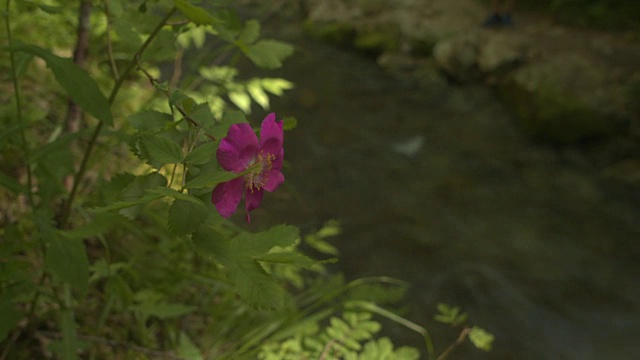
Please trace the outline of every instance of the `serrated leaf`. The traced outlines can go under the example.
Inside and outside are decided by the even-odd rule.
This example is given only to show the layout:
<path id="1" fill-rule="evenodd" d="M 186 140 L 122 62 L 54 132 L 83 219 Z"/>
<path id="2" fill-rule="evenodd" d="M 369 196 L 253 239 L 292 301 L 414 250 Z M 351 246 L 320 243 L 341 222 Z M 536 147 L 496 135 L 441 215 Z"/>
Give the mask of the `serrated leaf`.
<path id="1" fill-rule="evenodd" d="M 129 116 L 128 120 L 133 127 L 139 131 L 158 131 L 162 129 L 169 123 L 173 122 L 173 118 L 171 114 L 169 114 L 153 110 L 146 110 Z"/>
<path id="2" fill-rule="evenodd" d="M 286 43 L 274 40 L 261 40 L 247 47 L 245 54 L 253 63 L 262 68 L 271 69 L 282 67 L 282 61 L 289 56 L 293 54 L 293 47 Z"/>
<path id="3" fill-rule="evenodd" d="M 215 18 L 205 9 L 201 7 L 195 6 L 191 4 L 186 0 L 173 0 L 175 5 L 183 14 L 186 18 L 198 25 L 213 25 L 215 22 Z"/>
<path id="4" fill-rule="evenodd" d="M 189 181 L 185 186 L 185 188 L 190 189 L 209 188 L 213 189 L 216 185 L 242 176 L 242 174 L 238 174 L 231 172 L 227 172 L 222 170 L 210 169 L 205 169 L 199 173 L 196 177 Z"/>
<path id="5" fill-rule="evenodd" d="M 247 114 L 251 112 L 251 99 L 245 91 L 241 89 L 237 89 L 237 90 L 230 92 L 228 96 L 232 103 L 236 105 L 242 111 Z"/>
<path id="6" fill-rule="evenodd" d="M 17 51 L 29 53 L 39 57 L 46 61 L 48 66 L 52 71 L 57 81 L 70 97 L 77 104 L 85 111 L 107 125 L 112 126 L 113 120 L 109 102 L 99 88 L 98 84 L 95 81 L 87 72 L 74 63 L 69 59 L 59 57 L 44 49 L 31 45 L 21 45 L 8 48 L 12 51 Z"/>
<path id="7" fill-rule="evenodd" d="M 283 95 L 284 90 L 288 90 L 294 88 L 294 84 L 287 80 L 280 78 L 261 78 L 261 84 L 263 89 L 277 96 Z"/>
<path id="8" fill-rule="evenodd" d="M 174 201 L 169 210 L 168 223 L 169 228 L 172 234 L 180 236 L 192 233 L 196 231 L 200 225 L 205 219 L 207 214 L 207 210 L 204 204 L 192 202 L 178 199 Z"/>
<path id="9" fill-rule="evenodd" d="M 191 112 L 189 113 L 189 117 L 195 121 L 201 126 L 208 127 L 214 124 L 215 120 L 213 114 L 211 113 L 211 109 L 208 103 L 202 103 L 195 105 Z"/>
<path id="10" fill-rule="evenodd" d="M 89 265 L 85 246 L 82 240 L 65 238 L 61 236 L 54 236 L 47 240 L 48 244 L 45 256 L 45 267 L 49 270 L 63 282 L 69 283 L 72 287 L 78 290 L 83 296 L 88 291 L 89 269 Z"/>
<path id="11" fill-rule="evenodd" d="M 274 310 L 283 308 L 286 294 L 283 288 L 274 280 L 272 276 L 268 275 L 260 265 L 254 261 L 248 258 L 235 258 L 233 262 L 228 265 L 228 269 L 229 276 L 235 285 L 239 296 L 249 305 L 255 308 Z"/>
<path id="12" fill-rule="evenodd" d="M 263 89 L 258 81 L 252 81 L 247 84 L 247 90 L 255 102 L 261 106 L 265 110 L 269 108 L 269 100 L 268 96 Z"/>
<path id="13" fill-rule="evenodd" d="M 215 142 L 207 142 L 196 147 L 185 156 L 185 162 L 189 164 L 196 165 L 202 165 L 208 163 L 216 153 L 216 150 L 219 144 Z"/>
<path id="14" fill-rule="evenodd" d="M 284 247 L 292 245 L 298 237 L 300 231 L 296 227 L 288 225 L 277 225 L 265 231 L 257 233 L 244 233 L 232 239 L 230 249 L 234 256 L 239 257 L 241 256 L 252 257 L 265 254 L 275 246 Z"/>
<path id="15" fill-rule="evenodd" d="M 149 134 L 141 135 L 141 143 L 149 160 L 159 162 L 163 164 L 172 164 L 181 163 L 183 159 L 181 147 L 174 142 L 162 136 Z"/>

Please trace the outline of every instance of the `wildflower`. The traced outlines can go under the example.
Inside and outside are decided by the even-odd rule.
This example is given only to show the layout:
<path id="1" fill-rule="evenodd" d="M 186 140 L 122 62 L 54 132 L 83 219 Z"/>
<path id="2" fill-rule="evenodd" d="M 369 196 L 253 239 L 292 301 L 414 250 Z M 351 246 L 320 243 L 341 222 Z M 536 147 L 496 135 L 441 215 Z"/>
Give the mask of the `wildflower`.
<path id="1" fill-rule="evenodd" d="M 211 199 L 220 215 L 226 218 L 230 217 L 236 210 L 244 192 L 246 212 L 246 220 L 250 223 L 249 212 L 257 208 L 261 203 L 263 196 L 263 189 L 273 193 L 285 180 L 281 170 L 284 153 L 283 144 L 283 121 L 276 122 L 275 114 L 271 113 L 265 117 L 261 125 L 260 141 L 248 123 L 235 124 L 230 127 L 226 137 L 222 139 L 217 151 L 217 160 L 224 170 L 244 174 L 235 179 L 217 185 L 213 190 Z"/>

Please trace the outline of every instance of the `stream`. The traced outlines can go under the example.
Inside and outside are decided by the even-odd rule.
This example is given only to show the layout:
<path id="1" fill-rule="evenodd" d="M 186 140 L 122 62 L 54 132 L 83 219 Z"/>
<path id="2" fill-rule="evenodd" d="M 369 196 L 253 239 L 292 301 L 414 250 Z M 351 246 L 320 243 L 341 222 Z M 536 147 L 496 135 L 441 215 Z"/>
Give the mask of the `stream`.
<path id="1" fill-rule="evenodd" d="M 640 197 L 636 190 L 602 180 L 581 149 L 558 149 L 534 143 L 520 134 L 510 113 L 503 106 L 490 87 L 482 84 L 454 85 L 438 81 L 422 86 L 389 76 L 369 58 L 303 37 L 299 25 L 275 21 L 269 26 L 275 37 L 297 44 L 296 54 L 280 70 L 260 74 L 283 77 L 295 83 L 296 88 L 271 104 L 278 117 L 296 116 L 299 127 L 285 134 L 285 185 L 275 193 L 265 195 L 264 204 L 251 215 L 256 229 L 281 221 L 300 226 L 303 232 L 320 228 L 326 220 L 337 219 L 344 231 L 332 242 L 342 251 L 337 268 L 350 279 L 373 275 L 386 275 L 411 282 L 407 299 L 409 310 L 405 317 L 430 329 L 438 354 L 454 341 L 460 331 L 432 321 L 438 302 L 459 306 L 469 314 L 469 321 L 495 334 L 494 350 L 486 354 L 466 342 L 451 358 L 462 359 L 640 359 L 640 255 Z M 387 329 L 398 345 L 414 345 L 426 354 L 420 335 L 392 326 Z"/>

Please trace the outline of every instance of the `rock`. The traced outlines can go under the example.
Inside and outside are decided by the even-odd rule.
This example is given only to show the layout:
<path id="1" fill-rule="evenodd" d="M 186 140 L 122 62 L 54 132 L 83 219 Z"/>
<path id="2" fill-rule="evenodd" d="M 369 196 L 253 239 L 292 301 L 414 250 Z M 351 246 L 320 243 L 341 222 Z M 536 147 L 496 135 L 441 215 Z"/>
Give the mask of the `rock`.
<path id="1" fill-rule="evenodd" d="M 499 85 L 501 94 L 507 105 L 514 110 L 525 133 L 539 140 L 556 144 L 567 144 L 607 137 L 623 129 L 626 117 L 625 110 L 626 99 L 624 89 L 609 82 L 606 70 L 587 58 L 572 54 L 559 54 L 547 59 L 541 59 L 516 70 Z"/>
<path id="2" fill-rule="evenodd" d="M 489 36 L 484 37 L 486 40 L 482 42 L 479 46 L 477 61 L 479 70 L 485 74 L 492 73 L 501 70 L 511 68 L 522 62 L 526 54 L 527 46 L 524 38 L 512 33 L 494 33 Z"/>
<path id="3" fill-rule="evenodd" d="M 433 51 L 433 56 L 440 67 L 450 76 L 459 81 L 465 81 L 478 76 L 477 60 L 478 54 L 477 42 L 474 36 L 463 36 L 442 41 L 436 44 Z"/>

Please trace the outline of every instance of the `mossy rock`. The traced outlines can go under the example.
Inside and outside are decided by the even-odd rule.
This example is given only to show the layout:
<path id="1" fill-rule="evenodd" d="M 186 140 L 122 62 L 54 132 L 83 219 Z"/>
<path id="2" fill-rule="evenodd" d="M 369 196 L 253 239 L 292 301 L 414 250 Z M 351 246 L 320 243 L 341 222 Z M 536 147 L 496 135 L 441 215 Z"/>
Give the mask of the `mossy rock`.
<path id="1" fill-rule="evenodd" d="M 315 22 L 307 19 L 304 24 L 304 29 L 313 37 L 330 43 L 342 46 L 351 46 L 356 36 L 356 31 L 353 25 L 345 22 L 335 21 L 329 21 Z"/>
<path id="2" fill-rule="evenodd" d="M 625 101 L 623 93 L 607 82 L 607 74 L 595 64 L 576 56 L 561 56 L 520 68 L 504 80 L 500 86 L 500 92 L 506 104 L 515 111 L 522 129 L 528 135 L 539 140 L 560 145 L 572 144 L 611 136 L 624 128 L 623 105 Z"/>
<path id="3" fill-rule="evenodd" d="M 399 49 L 399 35 L 398 31 L 370 30 L 359 30 L 353 42 L 354 47 L 359 51 L 376 56 L 386 52 L 393 52 Z"/>

